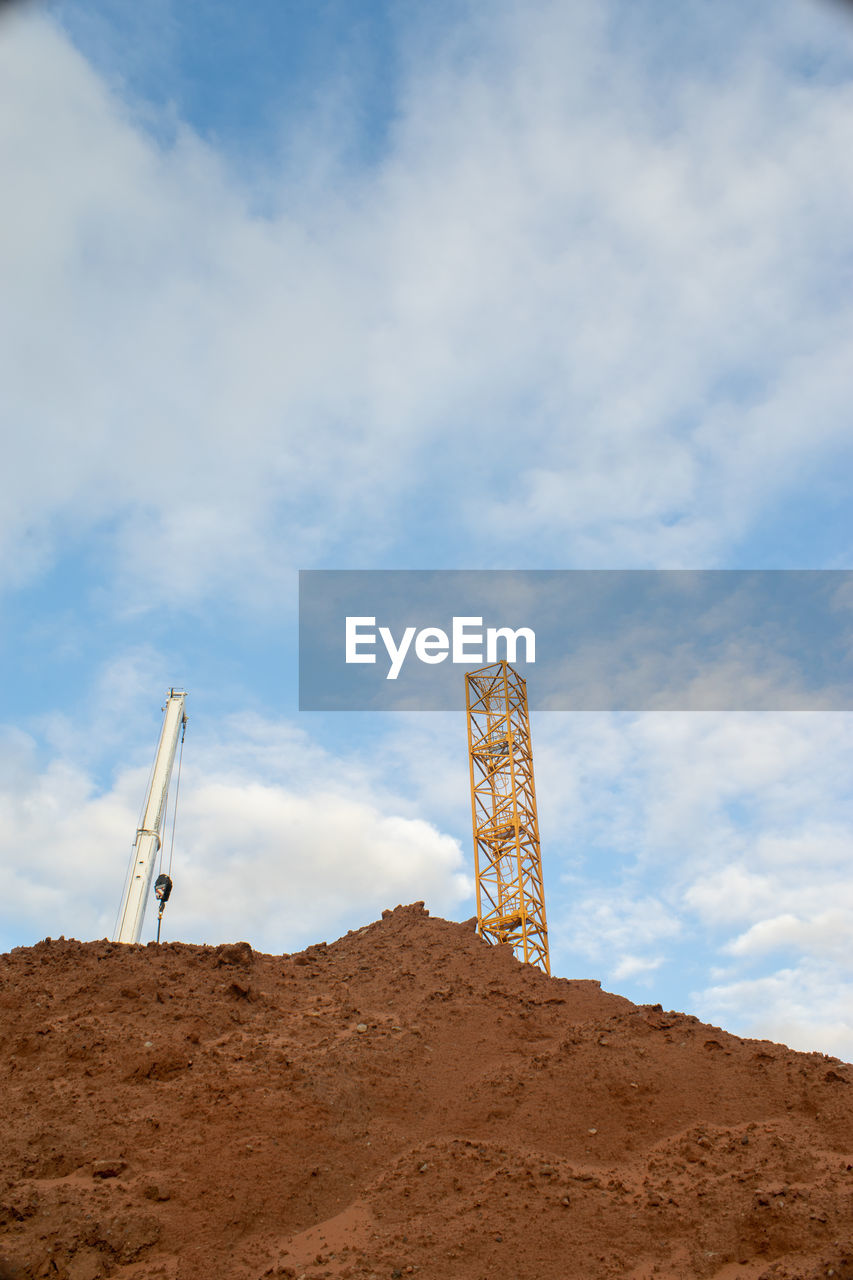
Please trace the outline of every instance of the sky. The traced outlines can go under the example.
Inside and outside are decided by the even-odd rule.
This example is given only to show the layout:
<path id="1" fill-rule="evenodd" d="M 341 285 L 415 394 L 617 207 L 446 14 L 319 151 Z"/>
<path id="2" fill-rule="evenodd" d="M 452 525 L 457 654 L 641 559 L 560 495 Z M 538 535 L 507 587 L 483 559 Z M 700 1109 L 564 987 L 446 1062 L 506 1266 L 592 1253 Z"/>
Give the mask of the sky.
<path id="1" fill-rule="evenodd" d="M 34 0 L 0 8 L 0 658 L 1 950 L 56 936 L 111 936 L 168 688 L 188 689 L 188 720 L 165 937 L 210 944 L 237 937 L 276 954 L 337 937 L 398 903 L 424 899 L 431 913 L 462 921 L 475 913 L 463 688 L 458 712 L 298 712 L 296 575 L 300 569 L 841 569 L 851 568 L 853 301 L 853 7 L 833 0 L 600 0 L 436 0 L 273 0 L 235 8 L 221 0 Z M 753 1036 L 853 1059 L 853 802 L 853 718 L 838 712 L 535 712 L 532 728 L 553 970 Z"/>

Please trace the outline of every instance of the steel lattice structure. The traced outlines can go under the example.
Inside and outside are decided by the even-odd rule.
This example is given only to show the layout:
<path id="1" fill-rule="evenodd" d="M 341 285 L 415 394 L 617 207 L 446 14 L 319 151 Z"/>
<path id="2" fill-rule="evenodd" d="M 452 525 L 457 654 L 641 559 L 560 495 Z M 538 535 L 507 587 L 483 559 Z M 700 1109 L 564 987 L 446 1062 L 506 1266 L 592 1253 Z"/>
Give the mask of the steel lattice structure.
<path id="1" fill-rule="evenodd" d="M 519 959 L 538 965 L 550 975 L 550 964 L 527 699 L 526 682 L 505 660 L 465 674 L 479 934 L 491 943 L 511 945 Z"/>

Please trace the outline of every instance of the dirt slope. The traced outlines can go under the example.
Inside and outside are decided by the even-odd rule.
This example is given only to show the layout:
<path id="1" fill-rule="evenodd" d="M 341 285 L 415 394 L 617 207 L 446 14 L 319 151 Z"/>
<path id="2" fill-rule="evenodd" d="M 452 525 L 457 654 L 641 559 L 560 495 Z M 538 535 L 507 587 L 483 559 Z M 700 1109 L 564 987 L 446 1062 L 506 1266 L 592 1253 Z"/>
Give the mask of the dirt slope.
<path id="1" fill-rule="evenodd" d="M 471 927 L 429 918 L 418 903 L 337 941 L 288 958 L 254 954 L 247 945 L 134 947 L 58 940 L 0 956 L 0 1034 L 3 1113 L 0 1122 L 0 1254 L 10 1275 L 68 1280 L 212 1280 L 363 1277 L 480 1280 L 590 1280 L 712 1277 L 716 1280 L 853 1280 L 853 1068 L 818 1054 L 799 1054 L 767 1042 L 744 1041 L 694 1019 L 606 994 L 595 983 L 550 979 L 479 940 Z"/>

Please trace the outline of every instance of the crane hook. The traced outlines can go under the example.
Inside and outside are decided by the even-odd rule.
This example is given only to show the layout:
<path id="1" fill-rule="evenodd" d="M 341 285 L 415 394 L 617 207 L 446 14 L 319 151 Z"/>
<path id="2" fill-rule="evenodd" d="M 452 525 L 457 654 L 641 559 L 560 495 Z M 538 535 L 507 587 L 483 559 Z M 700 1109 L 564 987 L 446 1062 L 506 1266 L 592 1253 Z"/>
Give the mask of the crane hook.
<path id="1" fill-rule="evenodd" d="M 160 904 L 158 916 L 157 935 L 157 941 L 159 944 L 160 938 L 161 923 L 166 903 L 170 896 L 173 886 L 172 877 L 162 872 L 156 879 L 154 893 L 157 900 Z"/>

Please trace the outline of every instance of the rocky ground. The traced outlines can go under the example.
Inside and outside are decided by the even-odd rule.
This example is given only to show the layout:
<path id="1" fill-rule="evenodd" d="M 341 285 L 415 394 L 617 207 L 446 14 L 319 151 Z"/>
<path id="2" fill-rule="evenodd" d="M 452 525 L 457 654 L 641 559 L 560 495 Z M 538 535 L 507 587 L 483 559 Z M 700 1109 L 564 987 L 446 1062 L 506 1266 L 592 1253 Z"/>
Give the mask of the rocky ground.
<path id="1" fill-rule="evenodd" d="M 341 939 L 292 956 L 257 955 L 248 945 L 138 947 L 50 940 L 0 956 L 0 1028 L 3 1111 L 0 1117 L 0 1276 L 65 1280 L 267 1280 L 336 1278 L 504 1280 L 711 1280 L 853 1280 L 853 1068 L 834 1059 L 733 1036 L 684 1014 L 633 1004 L 588 982 L 551 979 L 479 940 L 471 927 L 430 918 L 417 903 Z"/>

